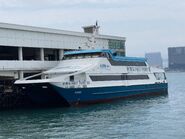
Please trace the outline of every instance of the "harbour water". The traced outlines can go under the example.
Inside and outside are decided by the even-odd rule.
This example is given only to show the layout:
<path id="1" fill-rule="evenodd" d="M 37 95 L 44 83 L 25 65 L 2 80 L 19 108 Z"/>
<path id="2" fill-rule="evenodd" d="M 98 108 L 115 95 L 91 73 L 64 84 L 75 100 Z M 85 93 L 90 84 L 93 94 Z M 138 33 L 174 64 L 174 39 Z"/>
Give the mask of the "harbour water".
<path id="1" fill-rule="evenodd" d="M 119 139 L 126 138 L 130 139 L 135 138 L 158 139 L 180 139 L 185 138 L 185 73 L 167 73 L 167 76 L 169 84 L 169 94 L 165 96 L 145 97 L 135 99 L 120 100 L 115 102 L 93 105 L 83 107 L 71 108 L 50 108 L 28 109 L 23 109 L 3 111 L 0 112 L 0 139 L 12 138 L 12 139 L 16 138 L 20 139 L 25 138 L 52 138 L 83 139 L 83 138 L 92 139 L 97 138 L 95 139 L 121 138 Z"/>

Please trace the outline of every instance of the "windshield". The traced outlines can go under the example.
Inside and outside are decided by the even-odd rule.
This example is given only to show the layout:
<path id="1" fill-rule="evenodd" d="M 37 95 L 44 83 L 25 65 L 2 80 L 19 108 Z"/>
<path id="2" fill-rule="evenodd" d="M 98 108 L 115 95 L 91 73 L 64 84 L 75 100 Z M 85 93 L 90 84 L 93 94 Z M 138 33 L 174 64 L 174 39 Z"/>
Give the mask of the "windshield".
<path id="1" fill-rule="evenodd" d="M 161 72 L 162 73 L 154 73 L 155 76 L 157 80 L 165 80 L 166 78 L 166 77 L 165 73 Z"/>
<path id="2" fill-rule="evenodd" d="M 104 57 L 106 57 L 106 54 L 104 53 L 83 53 L 85 54 L 81 53 L 83 54 L 79 54 L 65 55 L 63 59 L 64 60 L 73 59 L 77 59 L 90 58 Z"/>

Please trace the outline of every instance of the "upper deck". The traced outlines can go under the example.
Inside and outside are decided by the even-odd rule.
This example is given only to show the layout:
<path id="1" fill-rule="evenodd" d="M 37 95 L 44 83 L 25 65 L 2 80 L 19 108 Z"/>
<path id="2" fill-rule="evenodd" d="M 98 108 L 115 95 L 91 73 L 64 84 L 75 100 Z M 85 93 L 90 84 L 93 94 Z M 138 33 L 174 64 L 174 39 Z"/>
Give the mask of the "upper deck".
<path id="1" fill-rule="evenodd" d="M 91 49 L 93 50 L 88 50 L 74 51 L 70 51 L 65 53 L 64 56 L 65 57 L 80 56 L 82 57 L 86 55 L 93 55 L 97 54 L 97 56 L 102 57 L 106 57 L 110 60 L 116 61 L 119 62 L 139 62 L 143 63 L 144 62 L 145 64 L 146 60 L 145 58 L 131 57 L 129 57 L 117 56 L 116 52 L 112 51 L 114 50 L 104 49 Z"/>

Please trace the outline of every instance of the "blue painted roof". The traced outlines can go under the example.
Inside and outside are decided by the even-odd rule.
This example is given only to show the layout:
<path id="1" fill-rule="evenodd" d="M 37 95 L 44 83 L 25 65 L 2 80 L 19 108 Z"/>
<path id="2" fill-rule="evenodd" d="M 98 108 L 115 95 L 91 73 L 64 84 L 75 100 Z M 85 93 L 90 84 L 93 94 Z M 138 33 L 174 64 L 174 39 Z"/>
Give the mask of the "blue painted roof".
<path id="1" fill-rule="evenodd" d="M 92 53 L 96 53 L 101 52 L 99 53 L 104 52 L 108 52 L 112 50 L 109 50 L 105 49 L 107 50 L 99 49 L 92 49 L 90 50 L 86 50 L 74 51 L 70 51 L 63 53 L 66 55 L 70 55 L 79 54 Z"/>
<path id="2" fill-rule="evenodd" d="M 68 55 L 83 54 L 94 53 L 109 52 L 107 53 L 111 54 L 113 60 L 118 61 L 127 61 L 140 62 L 144 62 L 147 60 L 145 58 L 131 57 L 127 57 L 117 56 L 113 56 L 114 51 L 109 49 L 90 49 L 92 50 L 87 50 L 73 51 L 69 51 L 64 53 L 64 55 Z"/>
<path id="3" fill-rule="evenodd" d="M 126 57 L 116 56 L 112 58 L 114 59 L 112 60 L 119 61 L 126 61 L 139 62 L 144 62 L 147 60 L 145 58 L 131 57 Z"/>

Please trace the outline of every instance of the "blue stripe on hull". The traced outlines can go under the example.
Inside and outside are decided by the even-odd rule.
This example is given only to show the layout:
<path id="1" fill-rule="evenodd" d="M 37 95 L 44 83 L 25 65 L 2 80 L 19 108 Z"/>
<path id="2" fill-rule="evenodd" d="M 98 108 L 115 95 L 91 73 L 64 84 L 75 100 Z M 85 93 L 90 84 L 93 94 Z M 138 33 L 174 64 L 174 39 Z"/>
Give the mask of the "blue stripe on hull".
<path id="1" fill-rule="evenodd" d="M 141 85 L 125 86 L 107 87 L 89 88 L 84 88 L 70 89 L 66 89 L 55 86 L 54 87 L 54 88 L 58 94 L 66 100 L 69 104 L 73 105 L 73 104 L 97 102 L 105 101 L 107 100 L 120 98 L 125 97 L 140 95 L 147 94 L 147 95 L 153 93 L 151 94 L 160 93 L 167 93 L 168 84 L 166 83 L 162 83 L 160 84 L 155 84 Z"/>

